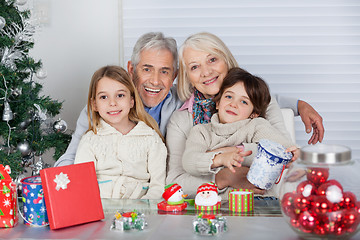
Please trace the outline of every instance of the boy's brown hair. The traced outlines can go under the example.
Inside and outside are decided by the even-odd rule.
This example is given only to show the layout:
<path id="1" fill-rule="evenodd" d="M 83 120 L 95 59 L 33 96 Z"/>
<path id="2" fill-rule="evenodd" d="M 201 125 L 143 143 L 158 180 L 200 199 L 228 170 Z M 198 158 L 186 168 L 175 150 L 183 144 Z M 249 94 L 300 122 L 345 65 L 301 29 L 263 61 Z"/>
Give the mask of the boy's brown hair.
<path id="1" fill-rule="evenodd" d="M 221 87 L 219 92 L 214 100 L 217 104 L 220 100 L 225 90 L 235 85 L 236 83 L 243 82 L 246 91 L 248 95 L 250 100 L 254 107 L 252 114 L 256 114 L 261 117 L 265 117 L 266 111 L 271 99 L 270 92 L 268 86 L 264 80 L 259 77 L 255 76 L 243 69 L 238 67 L 236 67 L 229 70 L 228 73 L 224 79 Z"/>

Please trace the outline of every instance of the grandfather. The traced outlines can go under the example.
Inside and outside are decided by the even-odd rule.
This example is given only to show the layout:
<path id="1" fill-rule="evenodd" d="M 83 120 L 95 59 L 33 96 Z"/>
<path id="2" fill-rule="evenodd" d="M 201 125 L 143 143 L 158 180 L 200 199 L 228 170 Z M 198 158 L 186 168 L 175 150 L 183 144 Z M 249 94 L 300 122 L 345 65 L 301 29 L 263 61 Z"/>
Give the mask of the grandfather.
<path id="1" fill-rule="evenodd" d="M 165 37 L 161 32 L 155 33 L 151 32 L 143 35 L 139 38 L 134 47 L 131 59 L 128 63 L 127 68 L 129 73 L 135 84 L 146 110 L 158 123 L 161 132 L 165 137 L 167 123 L 172 113 L 183 105 L 176 92 L 176 86 L 172 85 L 177 75 L 178 65 L 178 57 L 176 40 L 169 37 Z M 55 164 L 55 166 L 61 166 L 73 164 L 75 158 L 77 147 L 82 136 L 88 129 L 87 111 L 85 107 L 82 111 L 77 121 L 76 129 L 72 137 L 72 139 L 64 155 L 61 156 Z"/>
<path id="2" fill-rule="evenodd" d="M 166 37 L 160 32 L 151 32 L 143 35 L 139 38 L 134 47 L 131 59 L 128 63 L 127 68 L 130 75 L 133 80 L 143 102 L 146 110 L 158 123 L 161 132 L 165 138 L 166 132 L 166 126 L 171 115 L 174 111 L 181 107 L 182 103 L 177 94 L 176 87 L 173 83 L 177 75 L 178 67 L 178 57 L 176 40 L 170 37 Z M 303 101 L 291 98 L 277 97 L 278 102 L 281 108 L 292 108 L 296 116 L 299 112 L 302 120 L 304 122 L 306 131 L 310 133 L 312 128 L 320 129 L 319 137 L 314 141 L 312 136 L 308 142 L 315 144 L 318 140 L 322 142 L 323 134 L 322 118 L 310 105 Z M 77 122 L 76 129 L 72 136 L 72 139 L 64 155 L 59 158 L 54 166 L 61 166 L 73 164 L 75 158 L 77 147 L 82 136 L 88 129 L 86 106 L 81 112 Z"/>

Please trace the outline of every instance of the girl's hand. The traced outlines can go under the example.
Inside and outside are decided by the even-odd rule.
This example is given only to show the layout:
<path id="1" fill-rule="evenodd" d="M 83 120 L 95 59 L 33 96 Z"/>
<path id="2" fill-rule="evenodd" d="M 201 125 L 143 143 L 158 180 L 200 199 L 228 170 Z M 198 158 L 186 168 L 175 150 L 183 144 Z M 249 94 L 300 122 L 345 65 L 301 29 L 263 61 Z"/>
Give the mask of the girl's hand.
<path id="1" fill-rule="evenodd" d="M 213 160 L 213 165 L 210 167 L 214 168 L 222 166 L 227 167 L 232 173 L 236 173 L 234 167 L 241 167 L 241 163 L 244 161 L 244 157 L 250 155 L 253 151 L 249 151 L 243 152 L 242 149 L 234 147 L 235 148 L 231 150 L 226 152 L 221 153 L 215 156 Z"/>

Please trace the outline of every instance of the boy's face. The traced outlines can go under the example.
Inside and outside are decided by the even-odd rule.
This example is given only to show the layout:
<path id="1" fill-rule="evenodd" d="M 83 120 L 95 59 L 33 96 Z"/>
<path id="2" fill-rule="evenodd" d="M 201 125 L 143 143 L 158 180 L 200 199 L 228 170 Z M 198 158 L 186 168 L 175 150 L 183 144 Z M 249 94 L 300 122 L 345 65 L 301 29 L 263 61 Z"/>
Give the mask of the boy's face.
<path id="1" fill-rule="evenodd" d="M 226 89 L 222 95 L 219 101 L 216 105 L 218 112 L 220 123 L 230 123 L 249 118 L 251 114 L 254 115 L 250 117 L 256 117 L 258 115 L 252 114 L 253 110 L 253 105 L 250 100 L 244 86 L 243 82 L 239 82 L 231 87 Z"/>

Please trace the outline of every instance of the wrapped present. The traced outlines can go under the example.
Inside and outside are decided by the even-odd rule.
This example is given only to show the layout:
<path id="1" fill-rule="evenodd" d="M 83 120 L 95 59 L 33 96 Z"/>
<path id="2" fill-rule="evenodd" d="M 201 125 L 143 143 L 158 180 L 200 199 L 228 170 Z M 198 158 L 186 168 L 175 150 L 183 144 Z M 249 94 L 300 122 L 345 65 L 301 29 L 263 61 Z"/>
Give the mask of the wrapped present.
<path id="1" fill-rule="evenodd" d="M 43 226 L 48 225 L 48 219 L 44 199 L 43 189 L 41 184 L 41 180 L 40 176 L 31 176 L 21 180 L 22 186 L 23 203 L 24 221 L 25 225 L 38 226 Z"/>
<path id="2" fill-rule="evenodd" d="M 240 212 L 244 213 L 245 212 L 249 212 L 253 211 L 254 205 L 254 196 L 253 191 L 252 191 L 248 189 L 235 189 L 229 192 L 229 210 L 235 212 Z"/>
<path id="3" fill-rule="evenodd" d="M 50 227 L 52 229 L 56 229 L 80 224 L 104 219 L 104 214 L 101 201 L 99 188 L 96 175 L 94 163 L 92 162 L 85 163 L 77 164 L 66 166 L 42 169 L 40 173 L 48 216 Z"/>
<path id="4" fill-rule="evenodd" d="M 126 212 L 121 214 L 117 211 L 114 218 L 111 226 L 111 230 L 120 231 L 136 229 L 139 230 L 143 230 L 147 225 L 146 219 L 144 214 L 136 212 L 137 211 L 131 212 Z"/>
<path id="5" fill-rule="evenodd" d="M 200 213 L 193 221 L 193 228 L 195 232 L 196 233 L 202 235 L 217 235 L 227 230 L 227 222 L 225 217 L 220 216 L 216 216 L 212 214 L 206 214 Z"/>
<path id="6" fill-rule="evenodd" d="M 11 170 L 10 170 L 9 166 L 4 166 L 0 164 L 0 227 L 10 228 L 15 226 L 18 221 L 17 206 L 17 193 L 16 184 L 12 180 L 9 174 L 10 174 Z"/>

